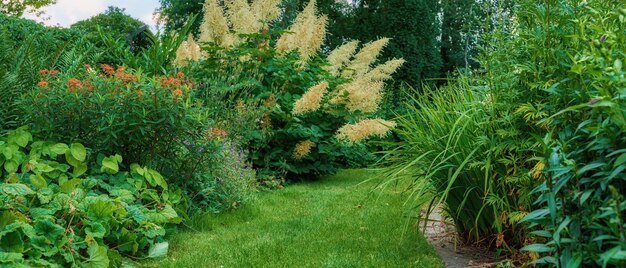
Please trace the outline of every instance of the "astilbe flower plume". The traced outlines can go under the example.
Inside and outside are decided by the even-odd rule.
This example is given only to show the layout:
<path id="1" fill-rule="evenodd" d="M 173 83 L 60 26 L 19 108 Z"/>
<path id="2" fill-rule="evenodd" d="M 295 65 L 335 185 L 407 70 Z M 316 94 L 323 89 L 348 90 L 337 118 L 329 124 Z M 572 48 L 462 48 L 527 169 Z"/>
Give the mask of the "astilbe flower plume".
<path id="1" fill-rule="evenodd" d="M 347 64 L 347 69 L 342 72 L 343 77 L 351 79 L 350 82 L 343 84 L 338 87 L 339 93 L 332 98 L 332 103 L 343 103 L 350 112 L 360 111 L 369 113 L 377 111 L 382 98 L 382 91 L 384 87 L 385 81 L 391 79 L 392 74 L 406 62 L 402 59 L 393 59 L 379 65 L 372 69 L 371 66 L 373 64 L 385 45 L 389 42 L 389 39 L 384 38 L 365 45 L 354 58 L 354 59 Z M 353 53 L 351 47 L 345 47 L 346 52 L 341 52 L 342 56 L 338 56 L 339 51 L 332 57 L 336 65 L 339 62 L 346 62 L 346 55 Z M 332 67 L 335 75 L 341 67 Z M 343 46 L 353 46 L 349 43 Z"/>
<path id="2" fill-rule="evenodd" d="M 299 142 L 294 148 L 293 156 L 293 159 L 298 160 L 303 158 L 310 154 L 312 148 L 314 147 L 315 143 L 309 140 Z"/>
<path id="3" fill-rule="evenodd" d="M 324 82 L 312 87 L 299 99 L 295 102 L 293 110 L 293 115 L 301 115 L 306 113 L 315 111 L 319 109 L 321 105 L 321 101 L 329 86 L 328 82 Z"/>
<path id="4" fill-rule="evenodd" d="M 263 24 L 253 13 L 247 0 L 226 0 L 227 13 L 227 17 L 231 24 L 234 31 L 238 33 L 245 34 L 250 34 L 258 32 L 263 28 Z"/>
<path id="5" fill-rule="evenodd" d="M 207 0 L 203 7 L 204 14 L 203 21 L 200 27 L 200 32 L 199 41 L 206 43 L 214 43 L 221 46 L 227 47 L 234 44 L 234 37 L 229 32 L 228 22 L 224 14 L 224 11 L 217 1 L 219 0 Z"/>
<path id="6" fill-rule="evenodd" d="M 202 56 L 202 52 L 200 46 L 196 43 L 191 34 L 190 34 L 185 42 L 184 40 L 176 51 L 176 57 L 174 61 L 174 64 L 181 67 L 185 67 L 191 61 L 195 61 L 199 60 Z"/>
<path id="7" fill-rule="evenodd" d="M 348 124 L 342 127 L 337 131 L 337 135 L 336 137 L 340 140 L 346 141 L 351 144 L 357 142 L 361 141 L 374 136 L 385 137 L 396 126 L 395 122 L 377 118 L 375 119 L 366 119 L 359 122 L 355 124 Z"/>
<path id="8" fill-rule="evenodd" d="M 302 12 L 298 14 L 294 22 L 288 30 L 288 32 L 284 33 L 279 39 L 276 44 L 276 50 L 280 53 L 284 53 L 296 50 L 300 53 L 301 58 L 304 62 L 317 52 L 322 46 L 326 36 L 326 29 L 328 18 L 325 16 L 316 16 L 316 0 L 311 0 Z"/>
<path id="9" fill-rule="evenodd" d="M 361 111 L 362 112 L 371 113 L 377 111 L 382 100 L 382 91 L 384 87 L 384 81 L 373 81 L 369 80 L 364 77 L 360 77 L 350 82 L 339 86 L 339 92 L 343 92 L 333 100 L 336 103 L 344 103 L 347 109 L 351 112 Z"/>
<path id="10" fill-rule="evenodd" d="M 325 67 L 325 71 L 326 70 L 333 75 L 338 76 L 340 71 L 356 52 L 359 41 L 354 40 L 346 43 L 330 52 L 327 58 L 329 65 Z"/>
<path id="11" fill-rule="evenodd" d="M 342 74 L 343 77 L 349 78 L 364 74 L 369 71 L 371 66 L 376 60 L 383 48 L 389 43 L 390 39 L 388 38 L 381 38 L 381 39 L 371 42 L 363 46 L 363 47 L 355 56 L 353 60 L 348 63 L 347 69 Z"/>
<path id="12" fill-rule="evenodd" d="M 257 20 L 262 22 L 266 24 L 273 21 L 277 19 L 281 16 L 282 12 L 280 6 L 282 0 L 255 0 L 251 5 L 252 12 L 256 15 Z"/>

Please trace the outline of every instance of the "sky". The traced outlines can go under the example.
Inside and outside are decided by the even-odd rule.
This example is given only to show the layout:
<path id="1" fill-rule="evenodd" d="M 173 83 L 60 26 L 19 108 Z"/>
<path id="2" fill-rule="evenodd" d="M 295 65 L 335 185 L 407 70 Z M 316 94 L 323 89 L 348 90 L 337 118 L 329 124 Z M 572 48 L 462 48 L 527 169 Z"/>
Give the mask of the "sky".
<path id="1" fill-rule="evenodd" d="M 24 15 L 25 18 L 36 20 L 50 26 L 57 26 L 68 27 L 74 23 L 104 12 L 108 6 L 116 6 L 125 9 L 127 14 L 142 21 L 155 30 L 156 22 L 153 13 L 160 5 L 158 0 L 57 0 L 56 4 L 44 7 L 42 10 L 46 13 L 39 18 L 31 14 Z"/>

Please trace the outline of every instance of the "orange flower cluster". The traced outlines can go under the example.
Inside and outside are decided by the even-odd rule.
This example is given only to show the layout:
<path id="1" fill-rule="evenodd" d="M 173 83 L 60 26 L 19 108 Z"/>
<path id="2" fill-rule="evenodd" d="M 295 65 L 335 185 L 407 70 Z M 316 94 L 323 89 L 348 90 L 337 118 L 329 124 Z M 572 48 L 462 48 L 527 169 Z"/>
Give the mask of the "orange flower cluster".
<path id="1" fill-rule="evenodd" d="M 47 76 L 47 75 L 51 76 L 55 76 L 61 73 L 59 72 L 61 71 L 56 70 L 52 70 L 42 69 L 44 70 L 39 70 L 39 74 L 42 76 Z"/>
<path id="2" fill-rule="evenodd" d="M 43 69 L 38 71 L 41 76 L 42 76 L 40 81 L 37 85 L 41 88 L 46 88 L 49 86 L 49 82 L 47 80 L 48 76 L 52 77 L 57 75 L 60 74 L 60 71 L 56 70 L 51 70 Z"/>
<path id="3" fill-rule="evenodd" d="M 115 69 L 109 65 L 107 64 L 101 64 L 102 71 L 106 74 L 110 76 L 114 75 L 115 73 Z"/>
<path id="4" fill-rule="evenodd" d="M 189 80 L 184 80 L 184 73 L 180 72 L 178 72 L 175 77 L 159 77 L 157 78 L 159 82 L 163 88 L 167 88 L 172 90 L 172 96 L 175 97 L 181 97 L 183 94 L 183 90 L 180 88 L 188 88 L 193 87 L 193 83 Z"/>
<path id="5" fill-rule="evenodd" d="M 179 88 L 177 89 L 172 92 L 172 96 L 177 97 L 183 96 L 182 95 L 183 93 L 181 89 Z"/>
<path id="6" fill-rule="evenodd" d="M 125 84 L 127 84 L 131 82 L 136 82 L 137 80 L 137 78 L 132 74 L 127 73 L 126 74 L 125 69 L 123 66 L 119 66 L 115 74 L 116 77 Z"/>
<path id="7" fill-rule="evenodd" d="M 82 83 L 79 79 L 73 78 L 72 78 L 68 81 L 67 85 L 70 92 L 71 92 L 75 91 L 78 88 L 82 88 Z"/>
<path id="8" fill-rule="evenodd" d="M 91 92 L 94 88 L 90 81 L 87 80 L 83 81 L 80 80 L 75 78 L 70 78 L 68 82 L 67 83 L 68 90 L 71 92 L 82 92 L 84 89 L 84 92 Z"/>
<path id="9" fill-rule="evenodd" d="M 206 136 L 208 139 L 223 138 L 227 137 L 227 133 L 225 130 L 218 128 L 211 128 L 207 131 Z"/>

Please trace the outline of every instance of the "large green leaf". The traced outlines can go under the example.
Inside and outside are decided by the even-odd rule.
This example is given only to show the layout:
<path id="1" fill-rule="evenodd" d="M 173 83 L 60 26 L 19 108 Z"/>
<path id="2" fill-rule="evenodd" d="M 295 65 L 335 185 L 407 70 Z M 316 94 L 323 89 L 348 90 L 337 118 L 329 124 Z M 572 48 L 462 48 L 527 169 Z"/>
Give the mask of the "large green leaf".
<path id="1" fill-rule="evenodd" d="M 102 171 L 110 174 L 114 174 L 118 172 L 119 172 L 118 159 L 116 156 L 113 156 L 109 157 L 105 157 L 102 161 Z"/>
<path id="2" fill-rule="evenodd" d="M 90 246 L 88 250 L 89 258 L 84 265 L 85 268 L 108 268 L 109 266 L 109 260 L 107 254 L 107 248 L 104 246 L 100 246 L 96 244 L 95 244 L 91 246 Z"/>
<path id="3" fill-rule="evenodd" d="M 31 188 L 24 184 L 17 183 L 5 184 L 7 183 L 4 183 L 0 184 L 0 193 L 3 193 L 13 195 L 17 195 L 21 196 L 33 194 L 34 192 Z"/>
<path id="4" fill-rule="evenodd" d="M 78 143 L 72 143 L 70 147 L 70 152 L 73 157 L 77 160 L 81 162 L 85 161 L 86 157 L 86 150 L 84 146 L 82 144 Z"/>
<path id="5" fill-rule="evenodd" d="M 22 255 L 24 255 L 22 253 L 4 252 L 0 251 L 0 263 L 5 264 L 14 264 L 19 262 L 23 259 Z"/>
<path id="6" fill-rule="evenodd" d="M 32 174 L 30 177 L 30 183 L 34 186 L 39 189 L 43 189 L 47 187 L 48 185 L 46 179 L 44 178 L 40 175 Z"/>
<path id="7" fill-rule="evenodd" d="M 17 145 L 21 147 L 25 147 L 32 138 L 32 135 L 24 128 L 20 128 L 10 133 L 9 134 L 7 139 L 8 143 L 16 144 Z"/>
<path id="8" fill-rule="evenodd" d="M 544 244 L 533 244 L 525 246 L 520 250 L 524 251 L 534 252 L 541 253 L 545 253 L 554 251 L 554 248 L 548 246 Z"/>
<path id="9" fill-rule="evenodd" d="M 152 246 L 149 250 L 148 257 L 151 258 L 156 258 L 166 256 L 168 251 L 169 246 L 168 242 L 160 242 L 162 243 L 157 243 L 153 245 Z"/>
<path id="10" fill-rule="evenodd" d="M 82 183 L 82 180 L 77 178 L 75 178 L 61 184 L 60 187 L 60 191 L 64 193 L 71 193 L 78 185 Z"/>
<path id="11" fill-rule="evenodd" d="M 74 166 L 72 174 L 73 177 L 78 177 L 84 174 L 88 169 L 87 165 L 84 163 L 80 163 L 79 165 L 75 166 Z"/>
<path id="12" fill-rule="evenodd" d="M 37 233 L 42 235 L 49 239 L 51 241 L 55 241 L 66 231 L 63 227 L 56 224 L 49 220 L 41 220 L 43 221 L 38 221 L 34 226 L 35 230 Z"/>
<path id="13" fill-rule="evenodd" d="M 55 154 L 60 155 L 65 154 L 68 150 L 69 149 L 68 145 L 61 143 L 57 143 L 57 144 L 50 146 L 50 151 L 54 153 Z"/>
<path id="14" fill-rule="evenodd" d="M 153 212 L 148 215 L 150 221 L 158 224 L 171 223 L 180 223 L 181 221 L 174 209 L 169 205 L 166 205 L 163 210 L 162 210 L 158 212 Z"/>

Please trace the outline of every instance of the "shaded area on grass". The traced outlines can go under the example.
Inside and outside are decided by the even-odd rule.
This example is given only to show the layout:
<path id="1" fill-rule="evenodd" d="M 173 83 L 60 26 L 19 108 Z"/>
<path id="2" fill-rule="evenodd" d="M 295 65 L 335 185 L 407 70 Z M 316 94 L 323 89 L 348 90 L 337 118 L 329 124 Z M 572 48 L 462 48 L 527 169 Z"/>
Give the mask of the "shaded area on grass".
<path id="1" fill-rule="evenodd" d="M 189 224 L 197 231 L 188 231 L 173 235 L 170 241 L 171 251 L 167 258 L 145 264 L 149 266 L 172 267 L 380 267 L 443 267 L 443 263 L 434 250 L 417 230 L 407 225 L 408 221 L 403 213 L 407 208 L 402 206 L 406 198 L 390 189 L 383 193 L 370 191 L 376 185 L 375 172 L 360 170 L 350 170 L 316 181 L 297 184 L 277 191 L 259 193 L 257 199 L 241 209 L 227 213 L 196 218 Z M 374 180 L 361 183 L 369 178 Z"/>

